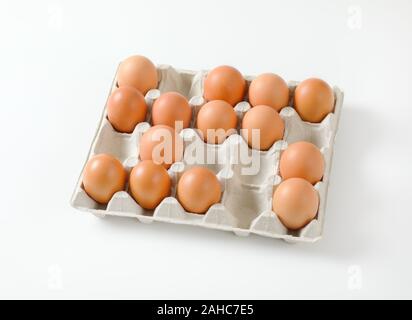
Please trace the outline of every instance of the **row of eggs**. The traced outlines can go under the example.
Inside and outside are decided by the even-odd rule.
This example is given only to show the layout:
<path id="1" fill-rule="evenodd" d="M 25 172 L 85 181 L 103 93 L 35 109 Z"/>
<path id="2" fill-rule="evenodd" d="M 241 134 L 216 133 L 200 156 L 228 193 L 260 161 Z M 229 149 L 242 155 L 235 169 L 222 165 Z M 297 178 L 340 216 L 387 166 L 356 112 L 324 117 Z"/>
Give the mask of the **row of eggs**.
<path id="1" fill-rule="evenodd" d="M 210 71 L 207 75 L 204 82 L 204 97 L 207 101 L 216 100 L 222 100 L 234 106 L 243 100 L 247 91 L 250 104 L 254 107 L 258 105 L 267 105 L 279 112 L 284 107 L 288 105 L 289 101 L 289 90 L 285 81 L 278 75 L 271 73 L 266 73 L 262 74 L 253 80 L 248 88 L 245 80 L 243 76 L 236 68 L 229 66 L 219 66 Z M 310 78 L 300 83 L 295 90 L 294 99 L 294 107 L 304 121 L 317 123 L 322 121 L 327 114 L 333 111 L 334 103 L 334 96 L 332 88 L 323 80 L 314 78 Z M 117 75 L 117 83 L 119 87 L 123 87 L 128 86 L 136 89 L 144 95 L 151 89 L 157 88 L 158 82 L 158 77 L 155 65 L 146 57 L 136 55 L 128 58 L 121 63 Z"/>
<path id="2" fill-rule="evenodd" d="M 207 143 L 220 144 L 237 128 L 237 117 L 233 107 L 244 99 L 246 88 L 246 81 L 238 70 L 229 66 L 220 66 L 210 71 L 204 81 L 204 97 L 207 102 L 197 114 L 196 125 L 199 133 Z M 270 73 L 265 73 L 252 80 L 248 89 L 248 100 L 252 107 L 245 115 L 241 125 L 244 138 L 253 149 L 267 150 L 278 140 L 283 139 L 284 124 L 279 115 L 279 111 L 290 103 L 289 89 L 286 83 L 280 76 Z M 123 133 L 131 133 L 137 124 L 145 120 L 148 108 L 145 101 L 144 96 L 149 90 L 158 87 L 158 78 L 156 68 L 150 60 L 142 56 L 132 56 L 122 62 L 118 70 L 117 79 L 118 88 L 113 91 L 108 100 L 107 107 L 107 116 L 114 129 Z M 334 103 L 334 96 L 332 88 L 323 80 L 311 78 L 301 82 L 295 90 L 293 106 L 304 121 L 319 122 L 323 120 L 326 115 L 333 111 Z M 165 92 L 154 102 L 151 112 L 152 126 L 165 125 L 176 129 L 176 123 L 181 124 L 181 128 L 186 128 L 190 126 L 192 113 L 188 100 L 178 92 Z M 253 129 L 260 130 L 260 139 L 252 141 Z M 214 130 L 214 134 L 208 135 L 209 130 Z"/>
<path id="3" fill-rule="evenodd" d="M 319 201 L 318 194 L 313 185 L 322 179 L 324 170 L 324 162 L 322 154 L 316 146 L 308 142 L 300 141 L 292 144 L 282 153 L 279 166 L 280 174 L 283 180 L 274 191 L 272 202 L 272 208 L 284 225 L 291 230 L 298 230 L 314 219 L 318 211 Z M 164 165 L 156 163 L 152 160 L 141 160 L 131 171 L 129 177 L 119 160 L 108 154 L 99 154 L 94 156 L 87 162 L 83 176 L 83 187 L 87 194 L 97 202 L 103 204 L 107 204 L 116 192 L 124 190 L 128 180 L 129 183 L 129 192 L 138 204 L 145 209 L 152 210 L 156 208 L 163 199 L 171 195 L 171 180 Z M 205 167 L 196 166 L 184 172 L 177 183 L 176 197 L 186 211 L 198 214 L 204 214 L 214 204 L 220 202 L 222 191 L 218 180 L 213 172 Z"/>

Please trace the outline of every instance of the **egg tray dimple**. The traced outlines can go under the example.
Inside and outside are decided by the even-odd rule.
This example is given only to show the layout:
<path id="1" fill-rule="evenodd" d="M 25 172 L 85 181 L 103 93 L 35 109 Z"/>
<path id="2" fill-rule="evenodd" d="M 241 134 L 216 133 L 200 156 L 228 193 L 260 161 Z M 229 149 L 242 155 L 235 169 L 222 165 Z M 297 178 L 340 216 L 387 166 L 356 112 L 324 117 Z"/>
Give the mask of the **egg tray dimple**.
<path id="1" fill-rule="evenodd" d="M 334 142 L 343 101 L 343 93 L 338 87 L 334 87 L 335 103 L 334 112 L 330 114 L 320 123 L 303 122 L 293 107 L 289 106 L 282 109 L 280 115 L 285 123 L 284 139 L 276 142 L 268 151 L 259 151 L 248 148 L 247 144 L 238 132 L 230 136 L 220 145 L 207 144 L 199 136 L 195 129 L 196 114 L 205 102 L 203 98 L 203 84 L 207 71 L 198 71 L 178 70 L 166 65 L 158 65 L 159 84 L 157 89 L 151 90 L 145 96 L 149 111 L 145 122 L 138 124 L 132 134 L 117 133 L 108 121 L 105 107 L 95 136 L 86 161 L 95 154 L 108 153 L 120 160 L 129 172 L 139 162 L 138 153 L 140 139 L 144 132 L 150 128 L 151 107 L 162 92 L 176 91 L 187 97 L 192 108 L 193 115 L 190 127 L 179 132 L 185 144 L 184 156 L 181 162 L 174 163 L 168 171 L 172 181 L 172 195 L 161 202 L 155 210 L 149 211 L 139 206 L 126 189 L 115 194 L 107 205 L 99 204 L 89 197 L 82 187 L 83 168 L 75 188 L 71 203 L 74 208 L 101 216 L 110 215 L 137 218 L 140 222 L 147 223 L 157 221 L 198 226 L 215 229 L 231 231 L 240 236 L 255 234 L 267 237 L 283 239 L 289 242 L 314 242 L 322 237 L 330 172 L 331 168 Z M 271 205 L 273 192 L 282 180 L 279 174 L 279 161 L 281 154 L 288 144 L 302 140 L 311 142 L 321 149 L 325 162 L 325 171 L 322 181 L 315 185 L 320 201 L 318 213 L 315 219 L 299 231 L 291 231 L 286 229 L 271 209 Z M 223 190 L 221 202 L 214 205 L 203 215 L 186 212 L 175 197 L 176 186 L 180 177 L 184 171 L 195 165 L 205 166 L 212 170 L 220 181 Z M 250 166 L 233 160 L 241 148 L 248 149 L 250 157 L 259 157 L 260 169 L 254 176 L 241 174 Z M 234 107 L 240 124 L 244 114 L 251 108 L 245 96 L 245 100 Z M 291 95 L 290 106 L 293 102 L 293 93 L 298 82 L 288 82 Z M 220 160 L 216 163 L 210 164 L 206 161 L 206 155 L 215 160 Z M 116 88 L 116 75 L 110 93 Z M 246 75 L 248 85 L 254 77 Z"/>

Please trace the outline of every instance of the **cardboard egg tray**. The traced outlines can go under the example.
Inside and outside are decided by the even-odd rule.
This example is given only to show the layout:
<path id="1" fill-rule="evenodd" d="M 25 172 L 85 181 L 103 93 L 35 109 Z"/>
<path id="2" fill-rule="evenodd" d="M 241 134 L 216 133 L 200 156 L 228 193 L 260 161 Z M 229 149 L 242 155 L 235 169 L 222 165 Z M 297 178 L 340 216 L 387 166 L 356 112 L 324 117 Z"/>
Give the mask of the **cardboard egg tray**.
<path id="1" fill-rule="evenodd" d="M 238 117 L 238 132 L 229 136 L 222 145 L 205 144 L 195 129 L 197 112 L 205 102 L 203 98 L 203 81 L 208 71 L 194 71 L 178 70 L 166 65 L 158 66 L 159 82 L 158 88 L 149 91 L 145 97 L 149 110 L 146 121 L 137 125 L 132 134 L 125 134 L 114 131 L 106 116 L 106 105 L 103 111 L 98 128 L 87 158 L 100 153 L 108 153 L 118 158 L 129 172 L 140 161 L 138 155 L 140 137 L 150 126 L 150 111 L 154 101 L 164 92 L 177 91 L 188 98 L 193 111 L 191 127 L 179 132 L 185 144 L 184 156 L 181 162 L 174 163 L 168 171 L 172 181 L 172 195 L 163 200 L 154 211 L 148 211 L 139 206 L 126 189 L 115 194 L 107 205 L 99 204 L 89 197 L 81 186 L 84 167 L 77 183 L 71 202 L 74 208 L 89 212 L 101 217 L 109 215 L 135 218 L 144 223 L 151 223 L 157 221 L 195 226 L 230 231 L 240 236 L 255 234 L 267 237 L 283 239 L 289 242 L 314 242 L 322 237 L 330 172 L 331 168 L 334 142 L 343 101 L 343 92 L 334 86 L 335 102 L 334 112 L 328 115 L 320 124 L 303 122 L 293 107 L 284 107 L 279 114 L 285 122 L 285 132 L 283 140 L 276 142 L 267 152 L 250 149 L 239 133 L 242 116 L 251 108 L 246 98 L 234 107 Z M 288 144 L 302 140 L 309 141 L 319 147 L 325 159 L 325 171 L 322 181 L 314 185 L 320 196 L 320 203 L 317 217 L 302 229 L 297 231 L 291 231 L 286 229 L 271 209 L 271 204 L 273 192 L 282 180 L 278 171 L 280 155 L 286 149 Z M 175 197 L 177 183 L 183 172 L 196 165 L 207 167 L 215 173 L 221 184 L 223 192 L 221 202 L 214 205 L 203 215 L 186 212 Z M 297 82 L 288 82 L 291 98 L 289 106 L 293 106 L 293 95 Z M 250 162 L 239 160 L 241 151 L 247 152 Z M 246 75 L 248 85 L 254 77 Z M 259 163 L 259 170 L 253 167 L 252 163 Z M 117 82 L 115 77 L 112 86 L 114 91 Z"/>

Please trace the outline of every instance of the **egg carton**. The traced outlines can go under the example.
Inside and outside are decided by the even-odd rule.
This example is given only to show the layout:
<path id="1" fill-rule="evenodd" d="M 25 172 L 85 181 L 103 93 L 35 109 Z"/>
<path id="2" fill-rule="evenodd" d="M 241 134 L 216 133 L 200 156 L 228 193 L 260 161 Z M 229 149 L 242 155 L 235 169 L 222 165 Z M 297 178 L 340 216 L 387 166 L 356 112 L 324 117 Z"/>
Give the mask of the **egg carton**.
<path id="1" fill-rule="evenodd" d="M 148 108 L 146 121 L 137 125 L 132 134 L 117 133 L 108 121 L 105 105 L 87 160 L 95 154 L 108 153 L 120 160 L 128 172 L 140 161 L 138 154 L 140 140 L 143 134 L 150 128 L 151 108 L 154 102 L 163 92 L 176 91 L 188 98 L 193 114 L 190 128 L 183 129 L 180 133 L 185 145 L 183 160 L 174 164 L 167 170 L 172 182 L 171 196 L 166 198 L 153 210 L 145 210 L 130 196 L 128 184 L 125 190 L 116 193 L 107 205 L 99 204 L 87 195 L 82 186 L 83 169 L 75 188 L 71 203 L 73 207 L 101 217 L 108 215 L 137 218 L 140 222 L 147 223 L 158 221 L 230 231 L 240 236 L 255 234 L 267 237 L 282 239 L 288 242 L 314 242 L 322 237 L 330 172 L 331 168 L 334 142 L 343 101 L 343 93 L 338 87 L 334 87 L 335 103 L 334 112 L 329 114 L 321 123 L 311 123 L 303 121 L 292 106 L 294 91 L 298 82 L 288 82 L 291 99 L 289 105 L 279 112 L 285 123 L 285 132 L 283 140 L 278 141 L 267 151 L 251 150 L 239 133 L 241 121 L 244 115 L 250 108 L 246 95 L 243 101 L 237 104 L 234 108 L 239 118 L 237 132 L 231 135 L 221 145 L 207 144 L 201 139 L 196 129 L 196 117 L 199 110 L 205 102 L 203 98 L 203 84 L 207 71 L 197 71 L 179 70 L 167 65 L 158 65 L 159 84 L 157 89 L 150 90 L 145 97 Z M 319 148 L 325 160 L 325 172 L 322 180 L 315 185 L 320 201 L 317 217 L 299 231 L 291 231 L 285 228 L 271 208 L 273 192 L 282 180 L 279 174 L 279 160 L 282 153 L 290 143 L 303 140 L 311 142 Z M 183 172 L 194 166 L 205 166 L 215 173 L 222 187 L 221 202 L 210 207 L 208 211 L 202 215 L 186 212 L 176 198 L 176 186 Z M 246 152 L 250 161 L 245 163 L 239 160 L 241 152 Z M 261 165 L 259 169 L 253 173 L 253 163 Z M 117 87 L 116 75 L 110 93 Z M 254 77 L 245 76 L 248 86 Z"/>

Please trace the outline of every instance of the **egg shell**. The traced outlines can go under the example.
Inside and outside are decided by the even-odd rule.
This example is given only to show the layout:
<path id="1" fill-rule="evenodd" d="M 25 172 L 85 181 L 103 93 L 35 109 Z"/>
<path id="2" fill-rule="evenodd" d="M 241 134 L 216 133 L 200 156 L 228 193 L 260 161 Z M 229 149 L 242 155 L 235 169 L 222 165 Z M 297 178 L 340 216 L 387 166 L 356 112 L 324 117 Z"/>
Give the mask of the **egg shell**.
<path id="1" fill-rule="evenodd" d="M 285 126 L 283 121 L 276 110 L 268 106 L 262 105 L 251 108 L 244 116 L 242 122 L 242 127 L 241 134 L 251 148 L 259 150 L 267 150 L 277 141 L 283 138 Z M 253 134 L 257 131 L 261 133 L 259 139 Z"/>
<path id="2" fill-rule="evenodd" d="M 165 92 L 157 99 L 155 101 L 152 108 L 152 121 L 153 125 L 166 125 L 176 129 L 176 121 L 181 121 L 183 125 L 183 128 L 189 128 L 192 115 L 192 111 L 188 101 L 184 96 L 177 92 Z"/>
<path id="3" fill-rule="evenodd" d="M 266 105 L 272 107 L 278 112 L 284 107 L 288 105 L 289 101 L 289 89 L 287 83 L 279 76 L 275 74 L 271 73 L 264 73 L 253 79 L 249 87 L 248 93 L 249 101 L 252 106 L 262 105 Z"/>
<path id="4" fill-rule="evenodd" d="M 196 123 L 201 135 L 205 142 L 215 144 L 221 144 L 225 140 L 227 136 L 235 131 L 237 124 L 237 117 L 236 113 L 231 105 L 225 101 L 221 100 L 213 100 L 202 106 L 198 113 Z"/>
<path id="5" fill-rule="evenodd" d="M 149 128 L 142 136 L 139 145 L 139 155 L 141 160 L 152 160 L 157 164 L 162 164 L 167 170 L 174 162 L 182 160 L 184 148 L 182 137 L 179 136 L 173 128 L 165 125 L 156 125 Z"/>
<path id="6" fill-rule="evenodd" d="M 159 165 L 150 160 L 146 160 L 138 163 L 131 171 L 129 179 L 129 188 L 132 196 L 140 206 L 145 209 L 152 210 L 158 206 L 162 200 L 170 195 L 171 191 L 171 181 L 167 171 L 162 165 Z"/>
<path id="7" fill-rule="evenodd" d="M 304 179 L 300 178 L 291 178 L 286 180 L 285 180 L 278 185 L 274 193 L 272 201 L 272 208 L 279 218 L 282 223 L 290 230 L 297 230 L 303 227 L 316 217 L 319 205 L 319 195 L 312 185 Z"/>
<path id="8" fill-rule="evenodd" d="M 109 97 L 107 104 L 107 114 L 109 122 L 110 122 L 116 131 L 123 133 L 132 133 L 137 124 L 145 120 L 147 111 L 147 106 L 143 95 L 136 89 L 132 87 L 121 87 L 114 90 Z"/>
<path id="9" fill-rule="evenodd" d="M 158 82 L 158 76 L 157 72 L 156 67 L 149 59 L 143 56 L 139 55 L 134 55 L 126 59 L 120 64 L 117 75 L 117 82 L 119 87 L 126 86 L 131 86 L 137 89 L 144 95 L 151 89 L 157 88 Z"/>
<path id="10" fill-rule="evenodd" d="M 312 143 L 304 141 L 301 141 L 290 144 L 282 154 L 280 160 L 280 174 L 283 179 L 287 179 L 297 177 L 305 179 L 313 185 L 321 180 L 324 173 L 324 161 L 323 156 L 319 149 Z"/>
<path id="11" fill-rule="evenodd" d="M 207 101 L 216 100 L 223 100 L 234 106 L 239 102 L 243 100 L 245 94 L 246 86 L 246 82 L 243 76 L 236 68 L 229 66 L 219 66 L 210 71 L 206 77 L 204 81 L 204 96 Z"/>
<path id="12" fill-rule="evenodd" d="M 212 171 L 203 167 L 194 167 L 186 171 L 180 178 L 177 187 L 177 198 L 185 210 L 192 213 L 202 214 L 206 213 L 209 208 L 220 201 L 222 190 L 218 179 Z"/>
<path id="13" fill-rule="evenodd" d="M 321 122 L 329 113 L 333 112 L 334 104 L 334 94 L 332 88 L 323 80 L 315 78 L 310 78 L 299 83 L 295 90 L 294 97 L 294 106 L 297 112 L 304 121 L 315 123 Z"/>
<path id="14" fill-rule="evenodd" d="M 83 188 L 90 197 L 100 204 L 107 204 L 116 192 L 124 190 L 127 177 L 125 169 L 119 160 L 108 154 L 99 154 L 92 157 L 87 163 L 84 170 L 83 179 Z"/>

